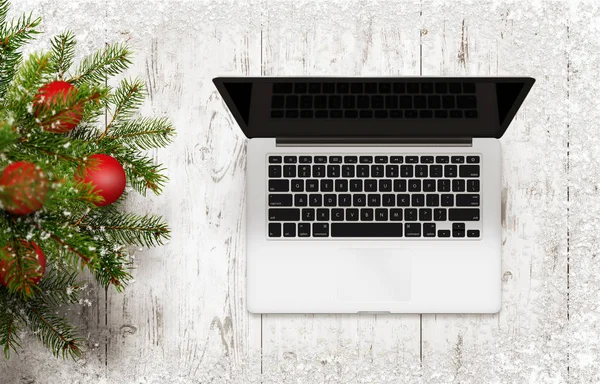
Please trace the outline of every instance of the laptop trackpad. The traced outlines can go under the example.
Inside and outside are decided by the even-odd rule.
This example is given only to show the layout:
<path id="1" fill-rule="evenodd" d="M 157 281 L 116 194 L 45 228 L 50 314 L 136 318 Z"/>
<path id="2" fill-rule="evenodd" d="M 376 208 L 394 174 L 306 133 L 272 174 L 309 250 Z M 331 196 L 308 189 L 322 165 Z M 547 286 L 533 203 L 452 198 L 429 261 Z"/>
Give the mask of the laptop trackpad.
<path id="1" fill-rule="evenodd" d="M 405 301 L 410 300 L 411 290 L 411 257 L 409 249 L 387 248 L 343 248 L 338 250 L 339 260 L 339 267 L 337 275 L 337 299 L 341 301 Z"/>

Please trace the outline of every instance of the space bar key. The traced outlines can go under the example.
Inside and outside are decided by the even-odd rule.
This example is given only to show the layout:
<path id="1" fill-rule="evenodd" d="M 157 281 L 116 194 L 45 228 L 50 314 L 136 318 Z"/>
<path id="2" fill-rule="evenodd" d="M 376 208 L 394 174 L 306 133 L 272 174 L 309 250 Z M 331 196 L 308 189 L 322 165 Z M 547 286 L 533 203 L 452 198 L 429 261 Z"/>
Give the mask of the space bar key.
<path id="1" fill-rule="evenodd" d="M 331 237 L 402 237 L 403 231 L 402 223 L 332 223 L 331 228 Z"/>

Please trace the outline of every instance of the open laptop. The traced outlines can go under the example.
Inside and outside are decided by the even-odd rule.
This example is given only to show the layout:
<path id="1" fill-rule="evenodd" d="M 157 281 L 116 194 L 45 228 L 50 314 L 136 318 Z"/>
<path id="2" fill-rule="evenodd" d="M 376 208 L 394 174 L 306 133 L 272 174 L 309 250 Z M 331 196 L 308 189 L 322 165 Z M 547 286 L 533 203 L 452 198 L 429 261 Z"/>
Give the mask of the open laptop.
<path id="1" fill-rule="evenodd" d="M 215 84 L 236 121 L 249 139 L 247 155 L 247 304 L 251 313 L 495 313 L 501 308 L 501 149 L 499 141 L 534 83 L 534 79 L 498 77 L 476 78 L 384 77 L 380 78 L 280 77 L 214 78 Z"/>

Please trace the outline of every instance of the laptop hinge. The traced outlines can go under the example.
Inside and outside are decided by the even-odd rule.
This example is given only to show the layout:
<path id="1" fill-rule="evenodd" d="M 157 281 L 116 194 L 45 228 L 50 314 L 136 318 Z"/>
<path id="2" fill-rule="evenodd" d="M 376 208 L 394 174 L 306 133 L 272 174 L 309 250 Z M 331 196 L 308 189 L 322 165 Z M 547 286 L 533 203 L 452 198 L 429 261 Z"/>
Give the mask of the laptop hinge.
<path id="1" fill-rule="evenodd" d="M 285 137 L 283 138 L 276 138 L 276 146 L 280 147 L 329 146 L 352 147 L 473 147 L 472 138 L 458 138 L 460 137 L 445 138 L 441 137 L 437 138 L 429 138 L 383 137 Z"/>

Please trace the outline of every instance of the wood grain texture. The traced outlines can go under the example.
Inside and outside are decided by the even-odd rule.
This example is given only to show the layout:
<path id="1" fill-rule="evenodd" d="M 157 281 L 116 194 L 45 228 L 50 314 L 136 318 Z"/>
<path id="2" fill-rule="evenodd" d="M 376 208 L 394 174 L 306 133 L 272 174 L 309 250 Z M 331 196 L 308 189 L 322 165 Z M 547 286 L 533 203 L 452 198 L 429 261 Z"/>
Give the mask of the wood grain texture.
<path id="1" fill-rule="evenodd" d="M 83 294 L 88 301 L 69 309 L 70 316 L 81 325 L 88 342 L 87 356 L 79 362 L 56 361 L 31 335 L 26 335 L 26 351 L 8 361 L 0 361 L 0 383 L 209 383 L 514 383 L 591 383 L 600 381 L 600 268 L 597 260 L 599 223 L 598 182 L 600 174 L 597 97 L 597 70 L 600 66 L 599 7 L 591 2 L 557 2 L 528 4 L 524 2 L 376 1 L 295 2 L 287 1 L 220 2 L 111 0 L 103 3 L 84 1 L 67 4 L 58 0 L 25 0 L 14 3 L 14 15 L 30 10 L 43 16 L 45 34 L 32 48 L 42 48 L 51 35 L 71 27 L 80 40 L 79 58 L 109 41 L 127 41 L 136 53 L 129 75 L 144 78 L 150 95 L 141 113 L 171 116 L 179 133 L 174 145 L 150 154 L 167 168 L 171 180 L 162 196 L 131 196 L 128 209 L 164 215 L 173 229 L 173 239 L 165 247 L 135 252 L 135 282 L 122 294 L 98 289 L 92 282 Z M 422 316 L 250 315 L 245 306 L 245 261 L 244 200 L 246 141 L 210 81 L 217 75 L 293 75 L 380 76 L 417 75 L 527 75 L 538 79 L 530 95 L 503 139 L 503 310 L 497 315 Z"/>

